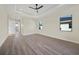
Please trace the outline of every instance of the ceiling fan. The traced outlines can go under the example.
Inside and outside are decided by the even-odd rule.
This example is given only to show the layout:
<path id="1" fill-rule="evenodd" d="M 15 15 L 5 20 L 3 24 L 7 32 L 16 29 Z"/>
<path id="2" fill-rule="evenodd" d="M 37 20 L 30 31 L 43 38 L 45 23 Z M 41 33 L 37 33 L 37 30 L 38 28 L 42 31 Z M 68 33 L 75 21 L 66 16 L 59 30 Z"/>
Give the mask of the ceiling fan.
<path id="1" fill-rule="evenodd" d="M 44 6 L 42 5 L 38 7 L 38 4 L 35 4 L 36 7 L 35 8 L 31 7 L 28 7 L 35 10 L 36 10 L 37 14 L 38 12 L 38 10 Z"/>

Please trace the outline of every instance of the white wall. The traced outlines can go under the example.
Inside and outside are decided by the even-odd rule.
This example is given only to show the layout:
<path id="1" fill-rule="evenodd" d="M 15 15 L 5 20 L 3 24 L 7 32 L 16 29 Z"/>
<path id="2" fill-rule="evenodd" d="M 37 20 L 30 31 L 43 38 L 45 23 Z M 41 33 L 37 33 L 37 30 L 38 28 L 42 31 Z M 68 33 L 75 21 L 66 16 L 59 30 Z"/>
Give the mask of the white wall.
<path id="1" fill-rule="evenodd" d="M 23 35 L 27 35 L 36 33 L 36 26 L 34 21 L 35 19 L 34 18 L 24 17 L 23 17 L 21 21 L 21 31 Z"/>
<path id="2" fill-rule="evenodd" d="M 57 9 L 53 12 L 54 11 L 49 11 L 51 12 L 47 14 L 47 15 L 39 17 L 39 19 L 41 19 L 43 23 L 43 30 L 41 31 L 37 30 L 38 32 L 38 33 L 52 37 L 58 38 L 64 40 L 70 41 L 74 42 L 79 43 L 79 5 L 65 5 Z M 72 25 L 73 29 L 72 27 L 72 32 L 61 32 L 59 28 L 60 20 L 59 22 L 59 17 L 62 16 L 71 15 L 71 13 L 73 18 L 72 21 Z M 37 22 L 37 21 L 36 20 L 36 22 Z"/>
<path id="3" fill-rule="evenodd" d="M 7 20 L 6 9 L 5 10 L 4 5 L 0 5 L 0 47 L 2 43 L 3 43 L 7 36 L 7 28 L 8 30 L 7 25 Z"/>

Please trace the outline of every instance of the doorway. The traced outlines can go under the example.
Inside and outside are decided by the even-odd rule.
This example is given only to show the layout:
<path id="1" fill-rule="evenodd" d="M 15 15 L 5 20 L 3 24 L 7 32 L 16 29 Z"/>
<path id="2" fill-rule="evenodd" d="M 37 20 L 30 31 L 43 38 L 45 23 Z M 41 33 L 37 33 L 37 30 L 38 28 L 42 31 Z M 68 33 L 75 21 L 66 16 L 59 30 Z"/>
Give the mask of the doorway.
<path id="1" fill-rule="evenodd" d="M 9 34 L 12 34 L 21 33 L 21 21 L 19 20 L 9 20 L 8 31 Z"/>

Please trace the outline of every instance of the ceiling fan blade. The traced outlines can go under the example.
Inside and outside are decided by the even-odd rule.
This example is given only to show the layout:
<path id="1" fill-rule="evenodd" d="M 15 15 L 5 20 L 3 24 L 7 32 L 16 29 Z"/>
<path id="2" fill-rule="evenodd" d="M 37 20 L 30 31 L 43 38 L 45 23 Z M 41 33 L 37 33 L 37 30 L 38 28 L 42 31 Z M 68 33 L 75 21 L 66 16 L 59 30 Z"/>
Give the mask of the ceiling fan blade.
<path id="1" fill-rule="evenodd" d="M 39 9 L 43 7 L 43 6 L 42 4 L 41 6 L 36 9 Z"/>
<path id="2" fill-rule="evenodd" d="M 35 9 L 37 8 L 30 7 L 28 8 Z"/>
<path id="3" fill-rule="evenodd" d="M 36 8 L 30 7 L 29 8 L 36 10 L 37 14 L 38 12 L 38 10 L 44 6 L 42 5 L 38 7 L 38 4 L 36 4 Z"/>

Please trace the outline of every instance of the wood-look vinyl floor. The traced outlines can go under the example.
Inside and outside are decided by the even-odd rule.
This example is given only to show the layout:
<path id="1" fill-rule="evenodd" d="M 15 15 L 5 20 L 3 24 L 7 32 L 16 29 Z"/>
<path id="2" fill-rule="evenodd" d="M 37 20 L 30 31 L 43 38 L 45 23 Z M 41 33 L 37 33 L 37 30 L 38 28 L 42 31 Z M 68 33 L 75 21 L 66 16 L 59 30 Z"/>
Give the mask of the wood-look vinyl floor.
<path id="1" fill-rule="evenodd" d="M 1 47 L 0 48 L 0 55 L 78 55 L 79 53 L 79 44 L 74 43 L 62 40 L 54 38 L 52 38 L 42 35 L 38 34 L 34 34 L 32 35 L 24 36 L 20 35 L 16 36 L 13 35 L 8 37 Z"/>

